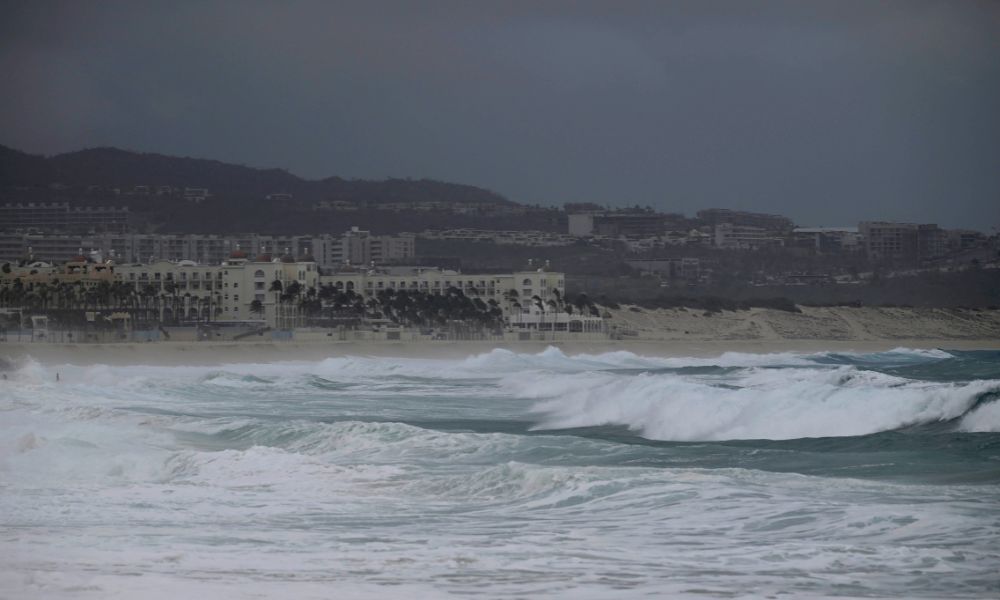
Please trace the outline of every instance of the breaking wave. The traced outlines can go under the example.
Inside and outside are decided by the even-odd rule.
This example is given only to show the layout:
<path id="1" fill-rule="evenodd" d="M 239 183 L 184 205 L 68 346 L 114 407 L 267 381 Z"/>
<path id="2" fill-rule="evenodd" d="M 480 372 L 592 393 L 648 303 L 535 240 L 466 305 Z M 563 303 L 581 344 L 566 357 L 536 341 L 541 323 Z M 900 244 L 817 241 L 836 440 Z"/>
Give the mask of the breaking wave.
<path id="1" fill-rule="evenodd" d="M 536 429 L 562 429 L 621 424 L 649 439 L 679 441 L 750 439 L 785 439 L 856 436 L 957 419 L 976 407 L 959 426 L 968 431 L 994 431 L 1000 411 L 990 397 L 1000 391 L 1000 380 L 942 383 L 915 381 L 852 367 L 840 367 L 829 370 L 801 369 L 748 369 L 737 376 L 713 380 L 668 374 L 643 373 L 635 376 L 601 373 L 573 376 L 520 377 L 506 382 L 518 396 L 538 400 L 532 409 L 541 417 Z"/>

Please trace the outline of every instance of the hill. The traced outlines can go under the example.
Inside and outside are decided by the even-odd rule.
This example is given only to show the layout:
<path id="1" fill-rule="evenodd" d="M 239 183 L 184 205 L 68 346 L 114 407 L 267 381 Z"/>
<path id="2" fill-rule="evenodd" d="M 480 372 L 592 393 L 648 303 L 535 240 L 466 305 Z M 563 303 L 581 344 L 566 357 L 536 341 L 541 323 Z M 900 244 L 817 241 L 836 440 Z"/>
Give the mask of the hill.
<path id="1" fill-rule="evenodd" d="M 269 194 L 284 193 L 307 200 L 337 200 L 360 204 L 429 202 L 433 201 L 517 205 L 499 194 L 473 186 L 432 180 L 388 179 L 379 181 L 348 179 L 333 176 L 320 180 L 306 180 L 281 169 L 262 169 L 226 163 L 214 160 L 135 152 L 114 148 L 94 148 L 47 157 L 28 154 L 0 144 L 0 189 L 21 188 L 21 192 L 37 188 L 116 188 L 124 194 L 136 186 L 188 188 L 207 188 L 213 195 L 262 197 Z"/>
<path id="2" fill-rule="evenodd" d="M 416 230 L 418 226 L 469 226 L 484 215 L 515 214 L 521 205 L 491 191 L 473 186 L 432 180 L 390 179 L 375 181 L 330 177 L 319 180 L 304 179 L 281 169 L 262 169 L 205 159 L 136 152 L 114 148 L 94 148 L 46 157 L 0 146 L 0 202 L 67 202 L 73 205 L 127 205 L 133 212 L 143 216 L 149 229 L 178 232 L 209 232 L 246 231 L 304 233 L 327 230 L 340 230 L 350 223 L 378 230 Z M 185 189 L 207 189 L 206 198 L 186 197 Z M 333 210 L 313 210 L 316 204 L 324 204 Z M 405 216 L 411 210 L 421 209 L 425 214 Z"/>

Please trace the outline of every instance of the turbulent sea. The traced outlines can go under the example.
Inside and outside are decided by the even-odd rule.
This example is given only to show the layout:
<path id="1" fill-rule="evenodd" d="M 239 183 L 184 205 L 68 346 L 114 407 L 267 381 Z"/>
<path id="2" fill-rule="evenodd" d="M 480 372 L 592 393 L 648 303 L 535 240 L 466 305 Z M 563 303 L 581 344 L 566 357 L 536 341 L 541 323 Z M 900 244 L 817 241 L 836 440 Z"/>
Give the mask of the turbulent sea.
<path id="1" fill-rule="evenodd" d="M 85 366 L 20 364 L 0 384 L 0 598 L 390 598 L 877 597 L 1000 597 L 1000 351 L 896 351 L 874 354 L 727 354 L 714 358 L 648 358 L 625 352 L 569 356 L 552 348 L 536 355 L 498 350 L 460 360 L 347 357 L 320 361 L 214 366 Z"/>

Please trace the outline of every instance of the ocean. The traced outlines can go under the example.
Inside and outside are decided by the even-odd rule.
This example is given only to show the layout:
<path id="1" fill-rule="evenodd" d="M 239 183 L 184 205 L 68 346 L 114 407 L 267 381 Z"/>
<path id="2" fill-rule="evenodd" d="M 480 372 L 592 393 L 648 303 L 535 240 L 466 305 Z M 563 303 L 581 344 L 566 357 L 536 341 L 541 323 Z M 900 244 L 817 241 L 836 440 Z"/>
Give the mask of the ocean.
<path id="1" fill-rule="evenodd" d="M 1000 351 L 897 350 L 874 354 L 726 354 L 713 358 L 649 358 L 626 352 L 571 356 L 551 347 L 537 355 L 498 350 L 460 360 L 344 357 L 308 362 L 200 366 L 18 365 L 0 385 L 0 598 L 364 598 L 933 597 L 1000 597 Z"/>

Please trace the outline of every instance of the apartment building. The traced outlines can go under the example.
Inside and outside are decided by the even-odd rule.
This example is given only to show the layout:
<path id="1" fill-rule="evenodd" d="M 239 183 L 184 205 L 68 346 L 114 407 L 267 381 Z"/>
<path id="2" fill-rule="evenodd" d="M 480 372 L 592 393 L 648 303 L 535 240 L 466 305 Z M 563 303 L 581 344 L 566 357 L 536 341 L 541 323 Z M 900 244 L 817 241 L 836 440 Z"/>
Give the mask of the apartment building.
<path id="1" fill-rule="evenodd" d="M 347 262 L 354 264 L 384 264 L 409 260 L 415 256 L 415 234 L 375 236 L 369 232 L 353 228 L 344 234 L 327 234 L 316 236 L 275 236 L 252 234 L 223 235 L 106 233 L 85 235 L 51 234 L 0 233 L 0 260 L 9 261 L 22 259 L 30 255 L 36 260 L 59 262 L 81 251 L 97 250 L 103 257 L 113 258 L 118 262 L 192 261 L 205 264 L 221 264 L 237 249 L 253 255 L 290 255 L 296 257 L 311 257 L 322 267 L 338 267 Z"/>
<path id="2" fill-rule="evenodd" d="M 720 224 L 729 224 L 741 227 L 751 227 L 776 232 L 789 232 L 794 226 L 791 220 L 786 217 L 779 215 L 732 210 L 728 209 L 715 208 L 697 211 L 697 217 L 708 225 L 714 227 Z"/>
<path id="3" fill-rule="evenodd" d="M 701 274 L 701 259 L 693 257 L 678 257 L 674 258 L 636 259 L 629 259 L 625 261 L 629 266 L 643 273 L 655 274 L 668 279 L 677 279 L 691 282 L 700 280 Z"/>
<path id="4" fill-rule="evenodd" d="M 793 229 L 792 242 L 795 247 L 809 249 L 818 254 L 830 254 L 851 253 L 859 251 L 863 246 L 863 239 L 857 227 L 802 227 Z"/>
<path id="5" fill-rule="evenodd" d="M 776 234 L 775 230 L 758 227 L 737 225 L 732 223 L 725 222 L 714 225 L 714 244 L 716 248 L 734 250 L 755 250 L 774 247 L 782 247 L 785 241 L 784 237 Z"/>
<path id="6" fill-rule="evenodd" d="M 614 237 L 653 237 L 663 235 L 667 228 L 667 224 L 672 216 L 649 211 L 613 211 L 574 213 L 568 215 L 568 234 L 575 236 L 587 236 L 594 235 Z"/>
<path id="7" fill-rule="evenodd" d="M 565 234 L 560 234 L 534 230 L 494 230 L 463 228 L 444 230 L 426 230 L 419 234 L 420 238 L 450 241 L 481 242 L 503 245 L 515 245 L 533 247 L 547 247 L 572 245 L 577 241 L 575 237 Z"/>
<path id="8" fill-rule="evenodd" d="M 894 261 L 909 261 L 930 259 L 945 255 L 949 250 L 949 233 L 934 224 L 897 223 L 891 222 L 860 222 L 859 230 L 864 240 L 865 249 L 868 257 L 873 260 Z"/>
<path id="9" fill-rule="evenodd" d="M 28 202 L 30 203 L 6 203 L 0 206 L 0 228 L 9 230 L 33 228 L 59 230 L 92 230 L 123 231 L 127 229 L 131 214 L 127 207 L 104 206 L 71 206 L 66 202 L 40 203 Z"/>

